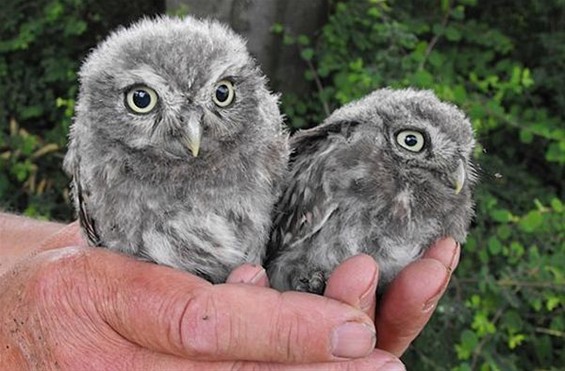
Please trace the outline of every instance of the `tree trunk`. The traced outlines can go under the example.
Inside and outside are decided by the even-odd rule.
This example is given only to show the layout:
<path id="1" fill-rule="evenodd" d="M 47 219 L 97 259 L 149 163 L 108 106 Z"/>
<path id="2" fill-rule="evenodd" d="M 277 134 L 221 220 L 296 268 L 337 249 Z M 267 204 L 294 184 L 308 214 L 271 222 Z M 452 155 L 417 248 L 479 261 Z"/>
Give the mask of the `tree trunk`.
<path id="1" fill-rule="evenodd" d="M 319 31 L 327 19 L 328 9 L 328 0 L 180 0 L 167 0 L 167 9 L 171 11 L 186 9 L 188 13 L 197 17 L 208 17 L 215 18 L 230 25 L 234 30 L 248 40 L 248 48 L 260 63 L 264 72 L 270 78 L 270 85 L 272 89 L 284 93 L 304 93 L 310 86 L 304 79 L 304 73 L 307 67 L 305 63 L 300 57 L 299 47 L 295 45 L 287 46 L 283 45 L 281 36 L 271 33 L 271 27 L 276 23 L 283 24 L 286 31 L 295 36 L 303 34 L 312 37 Z"/>

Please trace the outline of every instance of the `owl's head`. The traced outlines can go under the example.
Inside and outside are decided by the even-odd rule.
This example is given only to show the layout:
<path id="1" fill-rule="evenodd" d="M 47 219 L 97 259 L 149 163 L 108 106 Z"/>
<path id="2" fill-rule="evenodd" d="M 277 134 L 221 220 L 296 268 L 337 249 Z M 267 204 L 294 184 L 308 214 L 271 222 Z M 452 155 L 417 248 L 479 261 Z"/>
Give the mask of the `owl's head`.
<path id="1" fill-rule="evenodd" d="M 186 159 L 201 158 L 228 148 L 236 148 L 238 143 L 260 143 L 263 137 L 276 135 L 280 132 L 282 120 L 278 107 L 278 98 L 268 91 L 264 77 L 247 50 L 244 40 L 225 26 L 215 21 L 187 17 L 183 19 L 163 17 L 155 19 L 145 19 L 113 33 L 88 56 L 80 71 L 80 87 L 75 124 L 96 139 L 102 138 L 129 151 L 139 151 L 166 159 Z"/>
<path id="2" fill-rule="evenodd" d="M 475 142 L 471 124 L 462 111 L 452 104 L 440 101 L 432 92 L 412 89 L 393 90 L 389 89 L 380 89 L 361 99 L 345 106 L 334 112 L 322 126 L 327 128 L 338 127 L 347 139 L 347 143 L 341 156 L 337 154 L 354 179 L 352 187 L 359 191 L 364 196 L 390 197 L 395 199 L 393 203 L 406 211 L 412 206 L 419 205 L 420 209 L 432 209 L 439 206 L 470 202 L 471 188 L 476 179 L 471 157 Z M 354 151 L 347 150 L 354 147 Z"/>

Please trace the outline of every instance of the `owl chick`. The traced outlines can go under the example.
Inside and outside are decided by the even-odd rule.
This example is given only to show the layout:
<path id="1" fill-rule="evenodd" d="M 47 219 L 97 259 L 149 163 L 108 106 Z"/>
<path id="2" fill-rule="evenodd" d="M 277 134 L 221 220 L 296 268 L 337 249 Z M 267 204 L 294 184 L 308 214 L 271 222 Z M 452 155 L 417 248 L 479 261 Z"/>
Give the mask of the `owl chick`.
<path id="1" fill-rule="evenodd" d="M 470 158 L 474 143 L 472 127 L 464 114 L 453 105 L 442 102 L 430 91 L 382 89 L 343 107 L 329 116 L 321 126 L 300 132 L 291 138 L 291 179 L 279 202 L 269 249 L 268 272 L 272 286 L 280 290 L 294 290 L 322 293 L 328 276 L 341 261 L 359 253 L 369 254 L 377 260 L 380 269 L 379 292 L 387 285 L 401 269 L 421 255 L 425 249 L 441 236 L 453 236 L 459 243 L 464 241 L 473 213 L 472 188 L 475 181 L 475 173 Z"/>
<path id="2" fill-rule="evenodd" d="M 113 33 L 88 56 L 80 71 L 80 89 L 64 167 L 72 179 L 73 198 L 81 224 L 90 244 L 105 247 L 197 274 L 215 283 L 224 281 L 234 267 L 245 262 L 260 264 L 264 258 L 271 222 L 272 208 L 279 195 L 288 160 L 288 135 L 283 129 L 277 97 L 268 91 L 265 78 L 248 52 L 244 40 L 217 21 L 163 17 L 151 20 L 146 19 Z"/>

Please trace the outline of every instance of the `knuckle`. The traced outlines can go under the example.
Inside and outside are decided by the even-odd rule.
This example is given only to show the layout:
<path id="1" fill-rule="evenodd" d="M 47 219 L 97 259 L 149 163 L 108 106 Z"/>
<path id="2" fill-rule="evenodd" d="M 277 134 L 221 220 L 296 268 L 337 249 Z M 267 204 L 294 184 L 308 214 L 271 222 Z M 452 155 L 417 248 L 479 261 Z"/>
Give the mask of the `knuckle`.
<path id="1" fill-rule="evenodd" d="M 83 254 L 77 254 L 76 251 L 69 251 L 65 249 L 65 251 L 56 250 L 43 253 L 36 256 L 39 264 L 35 264 L 32 279 L 29 281 L 30 285 L 29 289 L 41 299 L 51 300 L 59 300 L 63 294 L 67 293 L 66 289 L 77 286 L 77 279 L 80 275 L 77 268 L 83 266 L 85 258 Z"/>
<path id="2" fill-rule="evenodd" d="M 35 308 L 49 318 L 59 315 L 75 316 L 77 312 L 83 311 L 87 307 L 94 288 L 89 285 L 89 264 L 88 253 L 82 253 L 78 251 L 50 251 L 36 256 L 37 261 L 31 263 L 33 271 L 26 283 L 26 295 Z"/>
<path id="3" fill-rule="evenodd" d="M 306 332 L 308 327 L 305 325 L 304 320 L 300 318 L 300 316 L 290 311 L 284 309 L 285 307 L 282 295 L 281 304 L 276 307 L 279 308 L 276 316 L 274 316 L 275 322 L 272 328 L 271 337 L 271 344 L 275 344 L 277 353 L 289 362 L 297 361 L 303 358 L 302 351 L 306 348 L 302 346 L 303 342 L 303 339 L 308 337 Z"/>
<path id="4" fill-rule="evenodd" d="M 20 279 L 15 288 L 18 295 L 18 299 L 9 315 L 13 319 L 19 347 L 35 351 L 32 368 L 44 368 L 44 362 L 48 362 L 65 360 L 69 365 L 78 364 L 87 357 L 76 357 L 76 351 L 83 340 L 81 336 L 83 328 L 79 325 L 88 321 L 83 317 L 77 322 L 77 314 L 83 308 L 77 308 L 85 301 L 80 296 L 85 286 L 80 284 L 70 273 L 75 272 L 72 268 L 84 264 L 84 257 L 80 254 L 71 254 L 67 251 L 48 251 L 33 256 L 20 267 L 16 277 Z"/>

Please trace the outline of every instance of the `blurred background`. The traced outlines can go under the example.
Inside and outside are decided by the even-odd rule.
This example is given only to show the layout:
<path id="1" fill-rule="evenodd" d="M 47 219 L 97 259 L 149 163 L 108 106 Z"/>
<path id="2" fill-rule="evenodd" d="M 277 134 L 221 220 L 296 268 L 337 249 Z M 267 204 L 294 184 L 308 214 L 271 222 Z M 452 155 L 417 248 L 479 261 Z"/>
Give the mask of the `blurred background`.
<path id="1" fill-rule="evenodd" d="M 565 0 L 216 0 L 118 0 L 3 0 L 0 20 L 0 209 L 39 218 L 64 221 L 73 219 L 68 192 L 69 179 L 60 170 L 77 92 L 77 71 L 86 53 L 113 29 L 145 16 L 160 14 L 211 16 L 224 20 L 249 40 L 249 47 L 270 79 L 272 89 L 283 94 L 282 109 L 292 130 L 314 126 L 337 107 L 382 86 L 412 86 L 434 90 L 440 98 L 456 103 L 470 116 L 479 142 L 474 158 L 480 167 L 481 182 L 477 191 L 477 215 L 457 273 L 430 324 L 403 358 L 410 370 L 565 370 Z"/>

